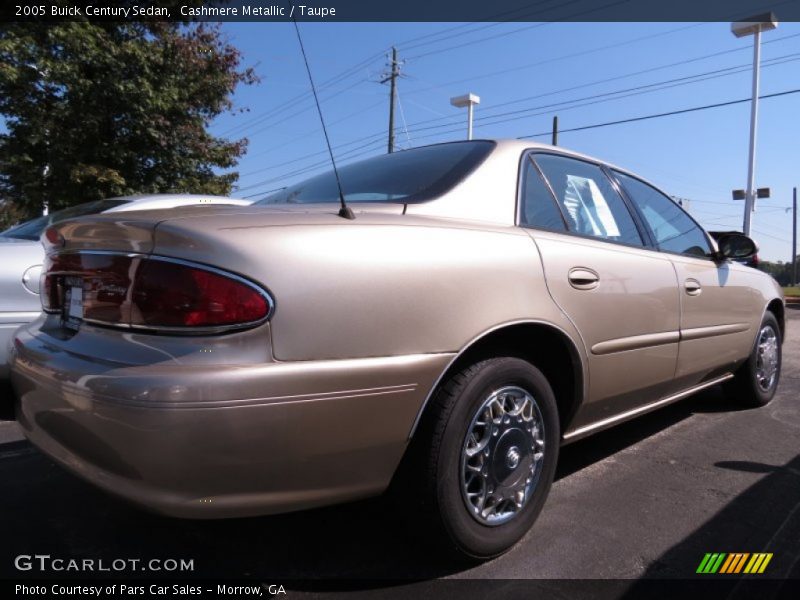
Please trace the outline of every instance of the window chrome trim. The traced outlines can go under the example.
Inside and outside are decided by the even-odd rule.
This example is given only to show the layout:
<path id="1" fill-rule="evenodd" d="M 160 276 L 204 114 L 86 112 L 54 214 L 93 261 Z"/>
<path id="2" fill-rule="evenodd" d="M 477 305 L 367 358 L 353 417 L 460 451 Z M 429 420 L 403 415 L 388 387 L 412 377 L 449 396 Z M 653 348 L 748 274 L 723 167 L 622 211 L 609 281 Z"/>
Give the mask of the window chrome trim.
<path id="1" fill-rule="evenodd" d="M 690 213 L 677 203 L 667 194 L 664 191 L 640 177 L 622 170 L 609 167 L 609 172 L 613 180 L 617 182 L 620 188 L 630 200 L 633 208 L 643 221 L 650 237 L 652 238 L 655 250 L 668 254 L 682 257 L 714 262 L 718 262 L 710 255 L 702 256 L 677 252 L 661 248 L 652 230 L 643 213 L 629 195 L 622 182 L 617 176 L 618 174 L 634 179 L 644 185 L 651 188 L 666 198 L 676 206 L 702 233 L 709 247 L 709 250 L 713 252 L 716 247 L 716 243 L 705 229 L 694 219 Z"/>
<path id="2" fill-rule="evenodd" d="M 515 222 L 520 227 L 537 229 L 557 233 L 569 233 L 569 226 L 563 208 L 558 201 L 548 179 L 546 178 L 538 164 L 533 160 L 533 149 L 523 152 L 518 173 L 517 208 Z M 548 191 L 562 221 L 563 229 L 559 230 L 542 227 L 529 224 L 522 221 L 523 211 L 523 206 L 525 202 L 524 190 L 527 171 L 531 168 L 535 170 L 544 186 Z"/>
<path id="3" fill-rule="evenodd" d="M 256 327 L 270 320 L 274 314 L 276 308 L 276 304 L 270 292 L 259 284 L 240 275 L 214 266 L 182 259 L 158 255 L 119 251 L 87 250 L 78 249 L 55 253 L 56 255 L 73 254 L 116 256 L 120 256 L 142 260 L 151 260 L 176 264 L 213 273 L 236 281 L 251 288 L 262 296 L 266 300 L 268 308 L 266 315 L 261 319 L 244 323 L 229 325 L 203 326 L 182 326 L 178 327 L 168 326 L 158 326 L 111 322 L 85 318 L 80 321 L 89 324 L 144 333 L 150 333 L 157 334 L 170 333 L 190 336 L 227 333 Z M 59 314 L 61 310 L 55 311 L 44 311 L 50 314 Z"/>

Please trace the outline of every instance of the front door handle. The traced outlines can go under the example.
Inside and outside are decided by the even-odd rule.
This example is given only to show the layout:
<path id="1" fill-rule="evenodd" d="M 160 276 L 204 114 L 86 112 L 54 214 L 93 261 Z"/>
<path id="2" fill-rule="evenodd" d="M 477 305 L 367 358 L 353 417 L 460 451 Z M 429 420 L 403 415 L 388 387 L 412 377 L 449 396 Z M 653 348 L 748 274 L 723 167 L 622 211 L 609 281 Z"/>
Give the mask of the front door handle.
<path id="1" fill-rule="evenodd" d="M 570 285 L 576 289 L 581 290 L 590 290 L 596 288 L 599 284 L 599 275 L 594 271 L 590 269 L 581 267 L 577 267 L 569 270 L 568 278 Z"/>
<path id="2" fill-rule="evenodd" d="M 702 287 L 699 281 L 692 279 L 687 279 L 684 285 L 687 295 L 694 296 L 699 296 L 702 292 Z"/>

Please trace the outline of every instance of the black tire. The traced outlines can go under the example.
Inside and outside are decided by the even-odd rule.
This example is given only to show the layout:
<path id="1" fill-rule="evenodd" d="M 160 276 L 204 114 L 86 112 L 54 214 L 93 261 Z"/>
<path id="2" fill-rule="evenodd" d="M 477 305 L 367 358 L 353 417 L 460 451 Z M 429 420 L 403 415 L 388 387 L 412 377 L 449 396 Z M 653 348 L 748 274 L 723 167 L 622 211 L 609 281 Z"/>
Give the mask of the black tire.
<path id="1" fill-rule="evenodd" d="M 503 357 L 481 361 L 461 371 L 442 383 L 434 396 L 417 433 L 405 465 L 407 474 L 401 487 L 409 486 L 402 495 L 416 507 L 408 517 L 424 528 L 426 539 L 433 533 L 447 550 L 456 550 L 460 556 L 475 559 L 487 559 L 500 555 L 514 545 L 529 530 L 543 507 L 553 480 L 560 442 L 560 427 L 554 394 L 544 375 L 532 365 L 517 358 Z M 471 437 L 468 443 L 476 442 L 472 449 L 481 448 L 470 458 L 486 466 L 489 476 L 475 475 L 480 492 L 477 502 L 484 498 L 491 505 L 498 506 L 496 520 L 509 519 L 499 524 L 485 524 L 479 508 L 469 508 L 466 492 L 462 492 L 462 480 L 466 468 L 461 456 L 468 445 L 467 430 L 473 432 L 480 431 L 486 446 L 480 446 L 476 437 Z M 510 406 L 527 406 L 532 418 L 526 421 L 523 412 L 514 417 L 516 409 L 505 413 L 499 412 L 503 417 L 495 428 L 472 421 L 491 396 Z M 519 493 L 525 498 L 520 509 L 511 499 L 496 502 L 488 490 L 513 495 L 514 484 L 524 487 Z M 543 425 L 543 439 L 535 440 L 539 429 L 535 423 Z M 539 461 L 535 459 L 537 446 L 543 454 Z M 492 394 L 505 388 L 505 392 L 497 397 Z M 487 430 L 499 432 L 490 435 Z"/>
<path id="2" fill-rule="evenodd" d="M 769 403 L 774 396 L 779 382 L 782 362 L 782 344 L 781 331 L 777 320 L 773 313 L 767 311 L 757 333 L 753 348 L 748 359 L 737 371 L 734 378 L 726 383 L 724 387 L 727 395 L 733 398 L 743 406 L 752 407 L 760 407 Z M 759 372 L 763 363 L 759 357 L 760 353 L 759 346 L 764 339 L 765 330 L 768 338 L 772 334 L 777 345 L 777 370 L 771 382 L 768 386 L 763 385 L 763 380 L 760 381 Z"/>

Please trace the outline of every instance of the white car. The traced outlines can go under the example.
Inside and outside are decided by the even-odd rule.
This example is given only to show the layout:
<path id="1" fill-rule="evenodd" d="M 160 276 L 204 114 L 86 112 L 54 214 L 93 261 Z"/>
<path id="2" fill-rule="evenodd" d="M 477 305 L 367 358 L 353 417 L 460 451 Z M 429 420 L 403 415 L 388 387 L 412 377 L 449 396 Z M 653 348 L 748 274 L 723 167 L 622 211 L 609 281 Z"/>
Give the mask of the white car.
<path id="1" fill-rule="evenodd" d="M 20 224 L 0 233 L 0 381 L 8 378 L 7 358 L 7 346 L 12 334 L 18 327 L 35 319 L 40 313 L 39 282 L 44 256 L 44 249 L 40 242 L 40 235 L 52 223 L 89 214 L 158 209 L 163 210 L 182 206 L 207 204 L 212 205 L 224 204 L 246 206 L 254 201 L 215 196 L 182 194 L 152 194 L 111 198 L 77 205 Z"/>

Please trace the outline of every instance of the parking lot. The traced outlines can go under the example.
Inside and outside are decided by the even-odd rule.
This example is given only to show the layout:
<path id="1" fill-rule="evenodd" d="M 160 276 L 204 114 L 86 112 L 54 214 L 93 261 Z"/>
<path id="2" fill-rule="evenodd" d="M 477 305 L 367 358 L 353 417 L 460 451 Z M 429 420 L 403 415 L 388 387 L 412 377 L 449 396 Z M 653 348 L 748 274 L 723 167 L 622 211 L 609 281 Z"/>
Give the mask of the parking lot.
<path id="1" fill-rule="evenodd" d="M 194 559 L 195 575 L 235 577 L 256 576 L 276 580 L 323 578 L 373 579 L 486 578 L 677 578 L 693 576 L 705 552 L 774 552 L 765 577 L 800 578 L 800 309 L 790 309 L 782 379 L 776 398 L 767 408 L 740 410 L 715 389 L 564 448 L 553 489 L 539 520 L 524 540 L 507 555 L 477 566 L 448 562 L 430 553 L 420 541 L 410 537 L 391 505 L 382 499 L 288 515 L 225 521 L 183 521 L 153 516 L 106 495 L 59 468 L 22 439 L 15 422 L 0 422 L 0 527 L 2 542 L 0 574 L 6 577 L 26 576 L 14 569 L 13 558 L 20 554 L 44 554 L 81 558 L 165 557 Z"/>

